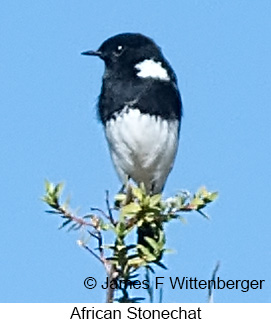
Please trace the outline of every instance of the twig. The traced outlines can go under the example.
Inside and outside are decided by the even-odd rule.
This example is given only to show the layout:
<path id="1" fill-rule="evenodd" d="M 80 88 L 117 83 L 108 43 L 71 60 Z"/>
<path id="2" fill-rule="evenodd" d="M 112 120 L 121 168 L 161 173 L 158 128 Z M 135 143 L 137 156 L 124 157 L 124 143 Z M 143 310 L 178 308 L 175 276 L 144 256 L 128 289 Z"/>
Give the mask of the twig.
<path id="1" fill-rule="evenodd" d="M 103 246 L 102 235 L 100 231 L 97 231 L 98 237 L 98 246 L 101 257 L 104 258 L 104 251 Z"/>
<path id="2" fill-rule="evenodd" d="M 88 251 L 97 259 L 104 265 L 105 265 L 105 259 L 104 259 L 99 256 L 91 249 L 86 245 L 82 243 L 80 244 Z"/>
<path id="3" fill-rule="evenodd" d="M 163 301 L 163 288 L 160 287 L 159 292 L 159 303 L 162 303 Z"/>
<path id="4" fill-rule="evenodd" d="M 61 207 L 60 205 L 57 209 L 59 213 L 63 215 L 63 217 L 71 220 L 81 225 L 86 226 L 90 226 L 96 229 L 96 226 L 92 223 L 84 220 L 83 218 L 74 216 L 71 212 L 69 212 Z"/>
<path id="5" fill-rule="evenodd" d="M 101 213 L 101 215 L 103 215 L 107 220 L 111 221 L 110 217 L 105 213 L 102 209 L 94 207 L 91 207 L 90 210 L 93 211 L 97 211 Z"/>
<path id="6" fill-rule="evenodd" d="M 209 303 L 213 303 L 213 287 L 214 283 L 213 281 L 215 280 L 217 272 L 220 266 L 220 262 L 218 261 L 214 270 L 213 271 L 211 280 L 212 282 L 210 287 L 208 291 L 208 301 Z"/>
<path id="7" fill-rule="evenodd" d="M 110 191 L 106 190 L 106 202 L 107 208 L 109 215 L 109 219 L 111 223 L 115 226 L 116 224 L 116 222 L 113 217 L 112 211 L 110 206 L 109 197 L 109 192 Z"/>

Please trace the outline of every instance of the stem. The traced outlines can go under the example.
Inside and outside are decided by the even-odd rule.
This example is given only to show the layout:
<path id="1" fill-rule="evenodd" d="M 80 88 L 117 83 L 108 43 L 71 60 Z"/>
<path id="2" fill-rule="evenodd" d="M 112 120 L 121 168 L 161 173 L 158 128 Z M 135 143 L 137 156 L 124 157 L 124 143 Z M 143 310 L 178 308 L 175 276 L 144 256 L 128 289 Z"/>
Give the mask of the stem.
<path id="1" fill-rule="evenodd" d="M 115 267 L 112 263 L 111 266 L 108 276 L 108 281 L 109 283 L 106 296 L 106 303 L 113 303 L 114 301 L 114 293 L 115 289 L 113 288 L 111 288 L 111 281 L 112 283 L 115 278 L 116 280 L 115 274 L 116 276 L 116 272 Z"/>
<path id="2" fill-rule="evenodd" d="M 110 206 L 109 197 L 109 192 L 110 191 L 106 190 L 106 202 L 107 208 L 109 215 L 110 222 L 111 222 L 115 227 L 116 223 L 113 217 L 112 211 Z"/>
<path id="3" fill-rule="evenodd" d="M 103 259 L 99 256 L 91 249 L 86 245 L 83 244 L 82 246 L 88 251 L 98 260 L 104 265 L 105 265 L 105 260 Z"/>
<path id="4" fill-rule="evenodd" d="M 213 281 L 215 280 L 217 272 L 218 271 L 220 266 L 220 262 L 218 261 L 214 270 L 213 269 L 212 277 L 211 279 L 212 283 L 208 292 L 208 301 L 209 303 L 213 303 L 213 285 L 214 285 Z"/>

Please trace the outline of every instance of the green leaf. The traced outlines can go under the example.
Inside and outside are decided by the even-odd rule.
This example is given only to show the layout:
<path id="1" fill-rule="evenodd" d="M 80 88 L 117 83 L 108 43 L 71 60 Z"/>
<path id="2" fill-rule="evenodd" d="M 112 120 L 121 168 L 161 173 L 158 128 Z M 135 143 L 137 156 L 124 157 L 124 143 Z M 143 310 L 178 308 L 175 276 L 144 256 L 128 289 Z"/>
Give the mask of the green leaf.
<path id="1" fill-rule="evenodd" d="M 160 249 L 158 244 L 155 240 L 151 238 L 146 236 L 145 238 L 144 236 L 144 240 L 146 240 L 151 247 L 155 250 L 156 250 Z"/>
<path id="2" fill-rule="evenodd" d="M 212 192 L 214 193 L 210 193 L 207 198 L 209 202 L 211 202 L 217 199 L 218 195 L 218 192 Z"/>
<path id="3" fill-rule="evenodd" d="M 81 224 L 76 223 L 72 224 L 68 230 L 68 232 L 72 231 L 73 230 L 77 230 L 81 228 L 82 226 L 82 224 Z"/>
<path id="4" fill-rule="evenodd" d="M 156 258 L 149 250 L 149 249 L 144 246 L 140 244 L 138 244 L 137 247 L 142 253 L 144 260 L 146 260 L 148 262 L 152 262 L 156 260 Z"/>
<path id="5" fill-rule="evenodd" d="M 58 199 L 63 189 L 64 185 L 64 183 L 59 183 L 55 186 L 54 191 L 53 193 Z"/>
<path id="6" fill-rule="evenodd" d="M 44 195 L 41 199 L 42 199 L 42 201 L 48 204 L 50 203 L 47 203 L 51 200 L 47 197 L 49 196 Z"/>
<path id="7" fill-rule="evenodd" d="M 202 199 L 201 199 L 198 197 L 194 197 L 190 203 L 190 205 L 195 206 L 197 208 L 204 206 L 205 204 Z"/>
<path id="8" fill-rule="evenodd" d="M 101 222 L 100 225 L 101 230 L 106 231 L 108 231 L 110 229 L 110 225 L 106 223 Z"/>
<path id="9" fill-rule="evenodd" d="M 47 180 L 45 180 L 45 189 L 47 193 L 51 192 L 53 188 L 53 184 Z"/>
<path id="10" fill-rule="evenodd" d="M 161 199 L 161 194 L 155 194 L 157 195 L 153 195 L 150 199 L 150 204 L 149 202 L 150 207 L 153 207 L 160 203 Z"/>
<path id="11" fill-rule="evenodd" d="M 115 196 L 115 200 L 119 202 L 123 202 L 126 198 L 126 194 L 120 193 Z"/>
<path id="12" fill-rule="evenodd" d="M 164 253 L 168 253 L 173 254 L 171 253 L 176 253 L 176 250 L 167 248 L 168 249 L 164 249 L 163 251 Z"/>
<path id="13" fill-rule="evenodd" d="M 201 210 L 197 210 L 198 214 L 199 213 L 205 218 L 209 220 L 210 220 L 210 217 L 205 213 Z"/>
<path id="14" fill-rule="evenodd" d="M 116 236 L 118 233 L 117 229 L 116 228 L 118 224 L 115 226 L 114 226 L 110 224 L 109 225 L 108 231 L 109 230 L 113 231 Z"/>
<path id="15" fill-rule="evenodd" d="M 143 200 L 142 201 L 142 205 L 145 209 L 146 208 L 150 207 L 150 196 L 145 196 Z"/>
<path id="16" fill-rule="evenodd" d="M 160 262 L 156 262 L 157 265 L 166 270 L 168 269 L 164 264 Z"/>
<path id="17" fill-rule="evenodd" d="M 147 262 L 143 259 L 139 257 L 134 258 L 130 259 L 129 258 L 128 262 L 127 262 L 130 267 L 136 267 L 136 268 L 144 266 L 146 263 Z"/>
<path id="18" fill-rule="evenodd" d="M 47 210 L 44 212 L 51 214 L 61 214 L 61 212 L 53 210 Z"/>
<path id="19" fill-rule="evenodd" d="M 202 186 L 204 187 L 199 188 L 199 189 L 196 195 L 199 196 L 203 197 L 207 197 L 209 193 L 208 192 L 206 188 L 207 187 Z"/>
<path id="20" fill-rule="evenodd" d="M 142 210 L 141 209 L 140 205 L 134 202 L 133 202 L 129 203 L 130 204 L 124 206 L 121 211 L 123 215 L 133 214 L 137 213 Z"/>
<path id="21" fill-rule="evenodd" d="M 138 257 L 138 254 L 137 253 L 135 254 L 130 255 L 126 258 L 129 259 L 134 259 Z"/>
<path id="22" fill-rule="evenodd" d="M 46 197 L 44 198 L 44 202 L 45 202 L 50 206 L 53 208 L 58 208 L 59 204 L 58 206 L 58 202 L 50 197 Z"/>
<path id="23" fill-rule="evenodd" d="M 155 270 L 149 265 L 147 265 L 146 268 L 152 272 L 154 274 L 155 274 Z"/>
<path id="24" fill-rule="evenodd" d="M 118 236 L 123 234 L 126 228 L 124 223 L 122 222 L 120 222 L 116 225 L 115 230 L 116 228 L 116 232 Z"/>
<path id="25" fill-rule="evenodd" d="M 159 249 L 157 250 L 161 251 L 163 248 L 165 244 L 166 240 L 165 234 L 163 230 L 159 230 L 159 234 L 158 247 Z"/>
<path id="26" fill-rule="evenodd" d="M 138 187 L 132 187 L 132 193 L 134 197 L 135 197 L 140 201 L 142 201 L 143 197 L 143 191 Z"/>
<path id="27" fill-rule="evenodd" d="M 145 194 L 146 196 L 146 190 L 145 186 L 143 182 L 141 182 L 139 186 L 144 196 Z"/>
<path id="28" fill-rule="evenodd" d="M 62 225 L 58 228 L 61 229 L 72 221 L 73 220 L 69 219 L 64 222 L 63 221 Z"/>

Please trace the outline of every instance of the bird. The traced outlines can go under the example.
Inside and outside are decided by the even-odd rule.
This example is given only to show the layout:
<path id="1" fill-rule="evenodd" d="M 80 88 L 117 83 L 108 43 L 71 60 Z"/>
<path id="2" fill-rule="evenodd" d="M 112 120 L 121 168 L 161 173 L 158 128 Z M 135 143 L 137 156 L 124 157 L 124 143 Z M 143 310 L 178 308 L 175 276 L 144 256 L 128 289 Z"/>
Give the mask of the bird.
<path id="1" fill-rule="evenodd" d="M 83 55 L 96 56 L 103 60 L 105 65 L 101 90 L 98 101 L 98 116 L 103 126 L 111 157 L 117 173 L 124 186 L 130 178 L 139 186 L 142 182 L 147 193 L 151 195 L 161 194 L 169 174 L 172 169 L 178 148 L 182 115 L 182 101 L 178 87 L 176 74 L 168 61 L 164 56 L 161 49 L 151 38 L 139 33 L 122 33 L 106 39 L 97 50 L 90 50 L 80 53 Z"/>

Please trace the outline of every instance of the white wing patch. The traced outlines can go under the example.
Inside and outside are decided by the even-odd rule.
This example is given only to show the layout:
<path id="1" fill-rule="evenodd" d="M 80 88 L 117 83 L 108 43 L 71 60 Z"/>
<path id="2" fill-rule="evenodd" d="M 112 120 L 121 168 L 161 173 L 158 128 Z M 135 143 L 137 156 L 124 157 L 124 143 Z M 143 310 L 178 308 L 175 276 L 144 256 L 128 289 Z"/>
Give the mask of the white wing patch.
<path id="1" fill-rule="evenodd" d="M 168 74 L 166 69 L 163 67 L 161 62 L 157 62 L 151 59 L 147 59 L 135 65 L 135 68 L 140 71 L 136 75 L 143 78 L 150 78 L 159 79 L 165 81 L 170 81 L 170 78 Z"/>
<path id="2" fill-rule="evenodd" d="M 125 183 L 128 174 L 136 183 L 143 182 L 148 192 L 157 193 L 161 192 L 170 171 L 173 165 L 178 145 L 178 130 L 179 124 L 177 120 L 164 120 L 160 117 L 143 114 L 137 109 L 129 109 L 126 113 L 122 113 L 115 118 L 108 121 L 105 127 L 105 131 L 109 146 L 112 159 L 117 172 L 122 182 Z"/>

